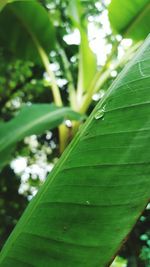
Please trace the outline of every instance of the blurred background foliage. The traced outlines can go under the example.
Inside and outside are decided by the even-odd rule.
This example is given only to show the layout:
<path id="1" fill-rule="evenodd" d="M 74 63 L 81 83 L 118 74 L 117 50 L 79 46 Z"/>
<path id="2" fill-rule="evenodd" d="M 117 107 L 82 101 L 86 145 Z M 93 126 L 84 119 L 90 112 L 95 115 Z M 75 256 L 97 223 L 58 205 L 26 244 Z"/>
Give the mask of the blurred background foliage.
<path id="1" fill-rule="evenodd" d="M 32 135 L 19 142 L 13 154 L 13 158 L 9 165 L 4 167 L 0 173 L 0 247 L 2 247 L 23 211 L 31 199 L 45 180 L 48 173 L 50 172 L 60 156 L 59 145 L 59 136 L 58 129 L 44 132 L 42 135 Z M 53 97 L 52 92 L 49 87 L 50 81 L 48 76 L 43 66 L 31 60 L 26 60 L 20 59 L 0 43 L 0 110 L 1 120 L 6 122 L 14 117 L 24 104 L 30 105 L 33 103 L 49 103 L 53 102 Z M 97 59 L 97 69 L 102 69 L 109 70 L 110 74 L 97 92 L 93 93 L 92 98 L 86 112 L 87 116 L 105 93 L 107 89 L 124 65 L 124 61 L 115 68 L 115 62 L 120 60 L 125 55 L 126 51 L 132 51 L 128 59 L 132 56 L 134 42 L 130 39 L 125 39 L 121 35 L 113 33 L 109 25 L 108 12 L 108 5 L 110 1 L 105 0 L 101 1 L 93 0 L 83 0 L 80 12 L 80 22 L 84 27 L 88 29 L 88 38 L 90 46 Z M 80 55 L 79 50 L 80 41 L 79 30 L 77 24 L 77 15 L 76 10 L 72 10 L 69 0 L 41 0 L 40 2 L 47 11 L 55 28 L 57 44 L 51 51 L 49 55 L 51 64 L 51 68 L 55 75 L 57 84 L 60 90 L 61 97 L 65 106 L 70 106 L 68 88 L 72 82 L 76 87 L 78 81 L 78 76 Z M 117 267 L 150 267 L 150 206 L 148 205 L 123 247 L 120 251 L 112 266 Z M 65 124 L 69 134 L 72 127 L 72 122 L 66 119 Z M 12 42 L 9 39 L 9 33 L 7 33 L 8 42 Z M 72 139 L 72 133 L 68 139 L 68 142 Z"/>

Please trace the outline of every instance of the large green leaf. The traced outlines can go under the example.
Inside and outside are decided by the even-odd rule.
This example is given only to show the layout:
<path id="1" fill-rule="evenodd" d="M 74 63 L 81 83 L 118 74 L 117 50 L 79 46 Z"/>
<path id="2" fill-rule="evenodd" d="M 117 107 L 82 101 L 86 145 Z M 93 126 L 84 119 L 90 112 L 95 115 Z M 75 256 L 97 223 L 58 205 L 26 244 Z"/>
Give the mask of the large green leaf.
<path id="1" fill-rule="evenodd" d="M 43 267 L 93 267 L 97 266 L 104 267 L 108 265 L 132 228 L 146 205 L 150 195 L 150 151 L 149 147 L 150 141 L 150 48 L 150 37 L 144 44 L 134 59 L 127 65 L 107 92 L 106 96 L 100 101 L 85 124 L 80 130 L 73 141 L 66 150 L 49 176 L 44 185 L 30 204 L 3 249 L 0 260 L 0 266 L 5 267 L 15 266 L 16 267 L 30 266 Z"/>
<path id="2" fill-rule="evenodd" d="M 116 0 L 112 0 L 109 9 L 109 18 L 112 26 L 117 32 L 121 34 L 125 37 L 129 37 L 134 39 L 137 40 L 145 39 L 145 38 L 148 34 L 150 30 L 150 1 L 148 0 L 122 0 L 120 1 Z"/>
<path id="3" fill-rule="evenodd" d="M 33 104 L 30 106 L 26 106 L 19 112 L 17 116 L 8 122 L 0 124 L 0 168 L 4 166 L 9 161 L 11 157 L 11 153 L 14 149 L 17 142 L 21 140 L 26 136 L 34 134 L 40 134 L 47 130 L 53 129 L 63 122 L 67 118 L 71 119 L 76 120 L 80 119 L 82 117 L 77 113 L 73 112 L 70 108 L 67 107 L 59 108 L 52 104 L 51 105 L 47 104 Z"/>
<path id="4" fill-rule="evenodd" d="M 39 2 L 34 0 L 28 0 L 24 1 L 19 1 L 7 4 L 0 14 L 0 45 L 7 49 L 14 54 L 20 58 L 32 60 L 36 62 L 40 62 L 39 56 L 37 52 L 37 46 L 41 46 L 48 54 L 53 47 L 54 49 L 55 41 L 54 32 L 54 28 L 51 22 L 48 14 Z"/>

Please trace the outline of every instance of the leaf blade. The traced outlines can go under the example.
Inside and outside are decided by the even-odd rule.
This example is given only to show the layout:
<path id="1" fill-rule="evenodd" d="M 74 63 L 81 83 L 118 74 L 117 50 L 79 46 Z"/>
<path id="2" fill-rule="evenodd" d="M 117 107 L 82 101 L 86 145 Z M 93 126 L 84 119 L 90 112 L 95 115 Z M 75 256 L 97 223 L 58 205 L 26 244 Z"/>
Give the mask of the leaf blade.
<path id="1" fill-rule="evenodd" d="M 141 0 L 135 1 L 137 0 L 131 1 L 122 1 L 120 2 L 116 0 L 112 0 L 109 7 L 109 18 L 113 29 L 117 32 L 121 34 L 126 38 L 132 38 L 135 40 L 142 40 L 146 38 L 146 37 L 149 33 L 150 22 L 149 17 L 150 9 L 150 5 L 148 0 Z M 118 11 L 121 10 L 121 12 Z"/>
<path id="2" fill-rule="evenodd" d="M 7 4 L 0 14 L 0 25 L 1 23 L 0 32 L 0 40 L 1 44 L 13 54 L 19 58 L 27 60 L 32 60 L 37 63 L 41 63 L 37 50 L 36 43 L 39 43 L 42 48 L 48 53 L 55 47 L 55 31 L 49 16 L 45 9 L 43 8 L 41 4 L 36 1 L 31 0 L 27 1 L 23 0 Z M 7 32 L 9 32 L 9 37 L 11 40 L 11 42 L 8 42 Z"/>

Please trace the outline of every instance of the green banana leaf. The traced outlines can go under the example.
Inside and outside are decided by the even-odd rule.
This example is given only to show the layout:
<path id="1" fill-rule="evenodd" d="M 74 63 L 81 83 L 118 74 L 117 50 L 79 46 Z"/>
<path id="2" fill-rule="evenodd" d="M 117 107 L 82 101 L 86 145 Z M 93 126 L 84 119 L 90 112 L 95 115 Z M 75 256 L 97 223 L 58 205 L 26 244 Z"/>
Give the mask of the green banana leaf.
<path id="1" fill-rule="evenodd" d="M 111 25 L 114 30 L 122 35 L 127 38 L 127 37 L 132 38 L 136 40 L 141 40 L 146 38 L 150 31 L 150 1 L 148 0 L 122 0 L 120 1 L 116 0 L 112 0 L 109 7 L 109 17 Z"/>
<path id="2" fill-rule="evenodd" d="M 80 130 L 72 142 L 65 151 L 43 186 L 35 197 L 31 202 L 18 224 L 3 248 L 0 259 L 0 267 L 8 267 L 12 266 L 19 267 L 27 266 L 46 267 L 105 267 L 109 265 L 117 251 L 120 247 L 135 224 L 141 213 L 147 204 L 150 194 L 150 148 L 149 150 L 150 139 L 150 36 L 145 42 L 136 55 L 120 74 Z"/>
<path id="3" fill-rule="evenodd" d="M 14 150 L 16 143 L 21 140 L 25 137 L 34 134 L 41 134 L 47 130 L 53 129 L 62 123 L 66 119 L 78 120 L 81 119 L 81 115 L 73 111 L 67 107 L 63 107 L 61 108 L 57 107 L 53 104 L 49 105 L 50 104 L 33 104 L 30 106 L 26 106 L 22 108 L 18 115 L 6 123 L 0 123 L 0 168 L 4 167 L 4 165 L 8 163 L 11 158 L 11 155 Z"/>
<path id="4" fill-rule="evenodd" d="M 85 12 L 80 0 L 71 0 L 68 7 L 68 12 L 74 26 L 80 31 L 80 35 L 81 41 L 79 51 L 79 56 L 78 85 L 78 90 L 82 92 L 83 92 L 87 91 L 91 81 L 93 77 L 96 72 L 97 63 L 96 60 L 96 56 L 92 50 L 91 49 L 89 43 L 87 29 L 87 21 L 84 17 L 84 12 Z"/>
<path id="5" fill-rule="evenodd" d="M 37 63 L 40 63 L 40 59 L 37 50 L 37 46 L 40 46 L 48 53 L 54 48 L 55 44 L 55 34 L 53 25 L 47 12 L 37 0 L 18 1 L 10 3 L 5 6 L 0 14 L 0 45 L 2 46 L 16 56 L 16 57 L 24 59 L 32 60 Z"/>

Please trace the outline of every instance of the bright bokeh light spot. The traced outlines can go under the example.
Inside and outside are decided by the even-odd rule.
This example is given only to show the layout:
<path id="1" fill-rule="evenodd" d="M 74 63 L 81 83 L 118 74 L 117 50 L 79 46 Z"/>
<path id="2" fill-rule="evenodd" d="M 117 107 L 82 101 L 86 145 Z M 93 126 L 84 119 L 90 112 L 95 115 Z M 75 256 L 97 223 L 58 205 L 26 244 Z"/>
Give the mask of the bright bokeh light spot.
<path id="1" fill-rule="evenodd" d="M 18 157 L 18 158 L 12 161 L 11 164 L 11 168 L 14 169 L 15 173 L 19 174 L 25 170 L 27 166 L 27 159 L 24 157 Z"/>
<path id="2" fill-rule="evenodd" d="M 114 69 L 111 73 L 111 77 L 116 77 L 117 75 L 117 71 L 115 70 Z"/>
<path id="3" fill-rule="evenodd" d="M 78 45 L 80 44 L 80 34 L 78 29 L 75 29 L 72 33 L 68 34 L 63 37 L 64 41 L 69 45 L 75 44 Z"/>
<path id="4" fill-rule="evenodd" d="M 65 120 L 65 125 L 69 128 L 73 127 L 72 126 L 72 122 L 69 120 Z"/>
<path id="5" fill-rule="evenodd" d="M 124 39 L 121 41 L 121 45 L 126 48 L 131 46 L 133 42 L 131 39 Z"/>
<path id="6" fill-rule="evenodd" d="M 104 64 L 106 60 L 106 42 L 104 33 L 101 29 L 97 29 L 97 27 L 93 24 L 95 23 L 89 23 L 88 27 L 88 31 L 90 42 L 90 46 L 93 52 L 96 54 L 97 58 L 98 65 L 104 65 Z"/>
<path id="7" fill-rule="evenodd" d="M 94 94 L 92 98 L 94 101 L 98 101 L 105 95 L 105 91 L 101 89 L 100 91 Z"/>
<path id="8" fill-rule="evenodd" d="M 111 1 L 112 0 L 105 0 L 106 5 L 109 5 Z"/>

